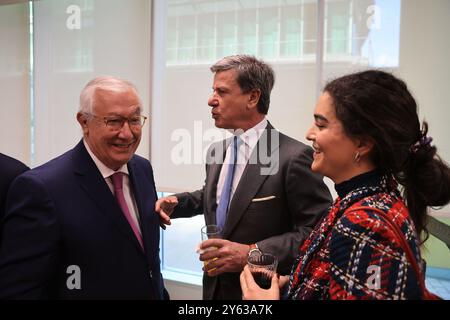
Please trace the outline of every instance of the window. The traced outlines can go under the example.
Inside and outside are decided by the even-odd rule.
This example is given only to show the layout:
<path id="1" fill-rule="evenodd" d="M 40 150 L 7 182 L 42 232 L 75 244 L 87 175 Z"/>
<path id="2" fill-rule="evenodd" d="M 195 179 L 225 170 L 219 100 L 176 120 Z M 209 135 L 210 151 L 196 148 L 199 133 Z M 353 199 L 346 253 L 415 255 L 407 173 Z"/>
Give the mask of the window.
<path id="1" fill-rule="evenodd" d="M 203 265 L 198 258 L 200 256 L 196 253 L 196 249 L 201 240 L 201 235 L 200 233 L 201 227 L 205 225 L 204 218 L 201 214 L 193 218 L 189 218 L 171 219 L 172 223 L 166 230 L 161 232 L 161 253 L 162 267 L 165 276 L 171 279 L 190 282 L 196 284 L 201 284 L 202 270 Z M 158 197 L 171 195 L 171 193 L 158 193 Z"/>
<path id="2" fill-rule="evenodd" d="M 208 67 L 224 55 L 242 53 L 257 55 L 273 65 L 277 76 L 268 117 L 272 124 L 281 131 L 301 141 L 312 120 L 312 111 L 323 84 L 327 79 L 352 71 L 373 67 L 389 70 L 405 79 L 418 101 L 420 113 L 430 124 L 430 131 L 442 157 L 450 163 L 449 125 L 450 111 L 446 97 L 450 87 L 449 68 L 450 44 L 447 33 L 450 28 L 450 1 L 436 0 L 431 6 L 427 0 L 406 1 L 396 0 L 155 0 L 57 0 L 42 0 L 33 2 L 11 1 L 0 5 L 0 40 L 3 45 L 0 51 L 0 95 L 4 102 L 0 109 L 0 138 L 1 152 L 6 153 L 34 167 L 72 148 L 82 136 L 75 118 L 78 107 L 78 95 L 87 81 L 100 74 L 113 74 L 130 80 L 137 85 L 144 104 L 144 113 L 150 116 L 150 124 L 146 124 L 138 153 L 150 159 L 153 165 L 158 191 L 170 193 L 195 190 L 202 187 L 205 175 L 204 155 L 211 142 L 224 138 L 224 132 L 214 128 L 206 98 L 211 94 L 212 75 Z M 172 226 L 162 233 L 162 255 L 164 270 L 192 277 L 193 282 L 198 283 L 202 267 L 194 250 L 200 239 L 200 227 L 204 224 L 203 215 L 190 219 L 174 220 Z M 444 269 L 450 266 L 444 255 L 434 254 L 434 243 L 430 240 L 427 255 L 428 265 Z M 80 29 L 66 28 L 69 5 L 78 6 L 81 14 Z M 450 219 L 450 206 L 439 211 L 443 219 Z M 155 36 L 155 42 L 151 43 L 150 29 Z M 318 27 L 323 24 L 323 35 Z M 323 43 L 324 52 L 319 51 Z"/>
<path id="3" fill-rule="evenodd" d="M 183 0 L 156 1 L 155 15 L 167 11 L 164 27 L 155 30 L 164 34 L 167 44 L 153 43 L 154 54 L 161 57 L 153 62 L 159 68 L 152 89 L 155 94 L 153 98 L 152 147 L 152 162 L 155 168 L 156 182 L 160 191 L 169 192 L 192 191 L 202 188 L 205 176 L 204 155 L 211 142 L 224 138 L 224 132 L 214 128 L 207 103 L 211 90 L 213 76 L 209 70 L 209 66 L 224 56 L 234 54 L 252 54 L 272 64 L 276 73 L 276 82 L 272 95 L 268 118 L 274 126 L 292 137 L 305 142 L 304 135 L 312 121 L 312 112 L 318 95 L 327 79 L 353 71 L 374 67 L 390 70 L 403 77 L 417 95 L 420 106 L 435 132 L 434 136 L 444 157 L 450 160 L 450 149 L 445 139 L 448 134 L 446 121 L 450 116 L 444 96 L 450 85 L 445 68 L 434 67 L 436 61 L 446 67 L 450 44 L 444 30 L 448 30 L 448 4 L 443 2 L 439 6 L 431 8 L 426 1 L 374 0 L 291 0 L 287 1 L 269 0 L 228 1 L 198 0 L 184 1 Z M 200 228 L 204 223 L 203 215 L 190 219 L 173 220 L 173 225 L 163 232 L 163 257 L 165 270 L 186 272 L 189 276 L 194 275 L 200 276 L 202 267 L 194 250 L 200 239 Z M 416 41 L 416 34 L 421 34 L 424 39 L 430 39 L 426 49 Z M 410 12 L 423 9 L 431 14 L 418 17 Z M 428 79 L 440 79 L 427 91 Z M 186 161 L 173 161 L 183 155 Z M 427 69 L 421 68 L 422 62 L 427 65 Z M 323 24 L 323 33 L 317 28 Z M 422 23 L 430 27 L 421 28 Z"/>

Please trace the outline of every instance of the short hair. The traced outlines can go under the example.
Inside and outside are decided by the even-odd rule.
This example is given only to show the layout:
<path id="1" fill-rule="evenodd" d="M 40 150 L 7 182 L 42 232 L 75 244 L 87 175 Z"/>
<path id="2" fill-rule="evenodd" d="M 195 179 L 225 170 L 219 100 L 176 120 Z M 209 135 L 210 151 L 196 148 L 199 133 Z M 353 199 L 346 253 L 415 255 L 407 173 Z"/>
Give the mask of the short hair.
<path id="1" fill-rule="evenodd" d="M 100 89 L 115 92 L 125 92 L 131 89 L 135 92 L 138 97 L 140 106 L 141 108 L 142 103 L 139 97 L 137 89 L 134 84 L 126 80 L 117 77 L 111 76 L 99 76 L 89 81 L 83 89 L 80 94 L 80 101 L 79 112 L 90 115 L 93 114 L 93 109 L 96 89 Z"/>
<path id="2" fill-rule="evenodd" d="M 214 64 L 210 69 L 214 73 L 230 70 L 235 70 L 237 74 L 236 80 L 241 89 L 245 94 L 255 89 L 260 90 L 261 94 L 257 107 L 258 112 L 267 115 L 270 103 L 270 95 L 275 82 L 275 76 L 272 67 L 261 60 L 259 60 L 253 56 L 247 55 L 235 55 L 229 56 L 223 58 Z"/>

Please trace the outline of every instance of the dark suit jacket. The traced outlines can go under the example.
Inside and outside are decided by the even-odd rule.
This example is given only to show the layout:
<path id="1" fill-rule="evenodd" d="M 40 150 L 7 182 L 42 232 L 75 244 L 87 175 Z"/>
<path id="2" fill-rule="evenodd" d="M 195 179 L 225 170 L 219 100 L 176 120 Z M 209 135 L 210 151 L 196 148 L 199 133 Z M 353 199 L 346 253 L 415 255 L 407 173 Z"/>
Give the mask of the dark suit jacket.
<path id="1" fill-rule="evenodd" d="M 17 176 L 29 169 L 26 165 L 19 161 L 10 157 L 0 153 L 0 222 L 3 217 L 5 210 L 5 204 L 7 193 L 12 182 Z"/>
<path id="2" fill-rule="evenodd" d="M 232 198 L 224 230 L 223 237 L 231 241 L 246 244 L 257 243 L 261 251 L 276 255 L 279 261 L 278 272 L 282 274 L 288 274 L 298 252 L 299 245 L 306 239 L 318 220 L 331 204 L 331 196 L 321 176 L 312 172 L 310 168 L 312 161 L 312 149 L 304 144 L 278 132 L 269 123 L 253 152 Z M 216 199 L 217 185 L 227 146 L 232 139 L 229 139 L 212 145 L 208 153 L 205 184 L 203 189 L 190 193 L 175 194 L 180 202 L 171 215 L 175 218 L 204 214 L 206 224 L 214 224 L 216 220 Z M 203 279 L 203 299 L 241 299 L 242 295 L 239 280 L 239 273 L 227 273 L 211 278 L 205 273 Z M 267 157 L 272 159 L 268 165 Z M 261 170 L 269 171 L 262 174 Z"/>
<path id="3" fill-rule="evenodd" d="M 0 298 L 31 299 L 163 299 L 166 295 L 160 270 L 159 247 L 159 216 L 154 212 L 156 195 L 151 165 L 147 160 L 135 155 L 128 163 L 131 184 L 139 212 L 145 252 L 141 248 L 113 195 L 81 141 L 75 148 L 42 166 L 27 172 L 14 181 L 10 189 L 4 225 L 4 240 L 0 252 Z M 81 289 L 69 289 L 68 282 L 71 283 L 75 274 L 71 269 L 72 265 L 80 268 Z"/>

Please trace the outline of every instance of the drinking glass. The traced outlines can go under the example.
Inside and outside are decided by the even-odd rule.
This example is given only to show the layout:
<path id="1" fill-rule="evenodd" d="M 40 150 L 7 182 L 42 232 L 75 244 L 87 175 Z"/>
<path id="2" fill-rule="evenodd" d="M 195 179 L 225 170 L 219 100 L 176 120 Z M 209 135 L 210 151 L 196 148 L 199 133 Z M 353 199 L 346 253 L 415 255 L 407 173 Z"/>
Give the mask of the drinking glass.
<path id="1" fill-rule="evenodd" d="M 215 238 L 221 238 L 221 231 L 218 226 L 214 224 L 209 224 L 211 225 L 206 225 L 201 228 L 201 237 L 202 241 Z M 200 254 L 201 253 L 203 253 L 207 251 L 219 249 L 218 248 L 213 246 L 211 247 L 206 248 L 208 249 L 201 250 Z M 218 258 L 215 258 L 211 260 L 204 261 L 204 266 L 206 266 L 210 261 L 214 261 Z"/>
<path id="2" fill-rule="evenodd" d="M 276 257 L 270 254 L 250 254 L 247 259 L 247 263 L 255 281 L 261 288 L 265 289 L 269 289 L 271 286 L 272 278 L 277 269 L 278 261 Z"/>

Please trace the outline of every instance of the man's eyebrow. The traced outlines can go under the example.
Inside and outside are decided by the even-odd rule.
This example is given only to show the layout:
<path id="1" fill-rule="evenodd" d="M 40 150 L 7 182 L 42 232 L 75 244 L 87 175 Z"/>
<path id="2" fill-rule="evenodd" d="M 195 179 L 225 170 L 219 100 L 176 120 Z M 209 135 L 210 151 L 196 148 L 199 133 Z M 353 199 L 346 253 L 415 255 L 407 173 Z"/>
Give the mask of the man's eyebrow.
<path id="1" fill-rule="evenodd" d="M 223 86 L 216 86 L 218 87 L 213 88 L 215 87 L 211 88 L 214 90 L 227 91 L 228 89 L 227 87 Z"/>
<path id="2" fill-rule="evenodd" d="M 324 121 L 328 123 L 329 122 L 327 118 L 322 115 L 318 114 L 314 114 L 314 117 L 316 121 L 320 121 L 318 120 Z"/>
<path id="3" fill-rule="evenodd" d="M 124 116 L 115 112 L 111 112 L 113 113 L 109 113 L 105 116 L 110 117 L 119 117 L 124 118 Z M 140 115 L 140 111 L 138 108 L 135 113 L 131 115 L 131 117 L 135 116 L 139 116 Z"/>

